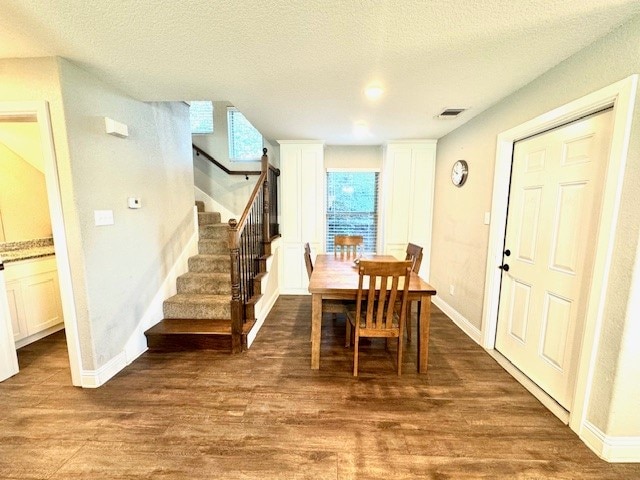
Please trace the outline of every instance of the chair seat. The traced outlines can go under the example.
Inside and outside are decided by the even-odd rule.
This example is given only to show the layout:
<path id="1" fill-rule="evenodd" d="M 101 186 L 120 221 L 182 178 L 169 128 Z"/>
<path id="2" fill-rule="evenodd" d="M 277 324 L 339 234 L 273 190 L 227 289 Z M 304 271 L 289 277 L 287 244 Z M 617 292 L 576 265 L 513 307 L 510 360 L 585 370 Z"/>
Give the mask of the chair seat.
<path id="1" fill-rule="evenodd" d="M 356 317 L 356 311 L 350 309 L 346 311 L 347 317 L 352 325 L 355 327 L 357 322 Z M 366 314 L 361 314 L 360 321 L 360 331 L 364 333 L 365 332 L 370 332 L 371 329 L 367 330 L 366 325 Z M 394 314 L 392 321 L 393 328 L 399 328 L 399 317 L 396 311 Z M 395 336 L 393 335 L 379 335 L 382 336 Z M 374 334 L 370 336 L 375 336 Z"/>

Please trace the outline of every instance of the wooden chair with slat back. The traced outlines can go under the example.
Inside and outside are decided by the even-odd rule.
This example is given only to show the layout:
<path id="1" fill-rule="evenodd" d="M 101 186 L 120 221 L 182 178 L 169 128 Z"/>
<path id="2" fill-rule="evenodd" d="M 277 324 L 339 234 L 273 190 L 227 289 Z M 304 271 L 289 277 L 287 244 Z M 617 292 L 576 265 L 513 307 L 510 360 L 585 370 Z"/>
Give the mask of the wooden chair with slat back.
<path id="1" fill-rule="evenodd" d="M 410 260 L 412 263 L 412 272 L 418 274 L 420 269 L 421 264 L 423 257 L 423 247 L 410 243 L 408 243 L 405 260 Z M 411 317 L 412 307 L 411 302 L 408 302 L 407 307 L 406 329 L 407 333 L 407 342 L 411 342 L 412 334 L 412 315 Z"/>
<path id="2" fill-rule="evenodd" d="M 332 313 L 335 319 L 336 314 L 346 314 L 347 303 L 339 300 L 323 300 L 322 305 L 322 313 Z M 309 279 L 310 279 L 313 272 L 313 265 L 311 257 L 311 250 L 308 242 L 304 244 L 304 259 Z"/>
<path id="3" fill-rule="evenodd" d="M 334 240 L 334 254 L 338 256 L 338 254 L 355 257 L 357 254 L 358 247 L 364 245 L 364 240 L 363 236 L 357 235 L 335 235 Z"/>
<path id="4" fill-rule="evenodd" d="M 407 309 L 409 282 L 412 265 L 411 261 L 372 261 L 362 260 L 359 264 L 359 280 L 355 311 L 348 311 L 347 339 L 353 338 L 354 350 L 354 366 L 353 375 L 358 376 L 358 350 L 360 337 L 382 337 L 388 339 L 397 337 L 397 374 L 401 375 L 403 347 L 403 335 Z"/>

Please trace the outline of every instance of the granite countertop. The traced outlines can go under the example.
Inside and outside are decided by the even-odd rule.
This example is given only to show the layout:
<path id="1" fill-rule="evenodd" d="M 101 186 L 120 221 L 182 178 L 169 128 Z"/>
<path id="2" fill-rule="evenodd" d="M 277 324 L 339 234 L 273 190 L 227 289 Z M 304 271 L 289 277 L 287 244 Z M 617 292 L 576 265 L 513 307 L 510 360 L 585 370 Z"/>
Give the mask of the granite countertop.
<path id="1" fill-rule="evenodd" d="M 0 257 L 4 263 L 9 263 L 24 260 L 54 255 L 55 251 L 52 237 L 15 242 L 10 242 L 0 243 Z"/>

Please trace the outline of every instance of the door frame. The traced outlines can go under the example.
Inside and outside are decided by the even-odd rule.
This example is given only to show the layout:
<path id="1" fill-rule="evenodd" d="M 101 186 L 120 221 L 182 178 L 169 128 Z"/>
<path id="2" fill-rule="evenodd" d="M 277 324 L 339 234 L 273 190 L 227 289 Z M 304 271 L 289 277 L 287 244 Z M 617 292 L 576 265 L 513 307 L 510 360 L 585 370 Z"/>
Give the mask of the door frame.
<path id="1" fill-rule="evenodd" d="M 48 102 L 44 101 L 26 101 L 24 102 L 0 102 L 0 117 L 32 117 L 37 122 L 38 126 L 44 163 L 45 177 L 55 251 L 61 301 L 64 318 L 65 330 L 72 384 L 76 386 L 81 386 L 81 352 L 72 280 L 59 180 L 56 156 Z"/>
<path id="2" fill-rule="evenodd" d="M 569 415 L 569 427 L 580 435 L 584 425 L 592 386 L 596 357 L 601 330 L 619 208 L 629 144 L 632 118 L 639 76 L 636 74 L 537 117 L 498 135 L 487 256 L 481 336 L 482 346 L 488 350 L 494 350 L 498 316 L 498 306 L 502 272 L 498 268 L 502 263 L 513 151 L 515 141 L 557 127 L 609 107 L 613 107 L 613 124 L 609 162 L 603 186 L 602 205 L 586 314 L 580 351 L 578 353 L 578 365 L 574 398 Z"/>

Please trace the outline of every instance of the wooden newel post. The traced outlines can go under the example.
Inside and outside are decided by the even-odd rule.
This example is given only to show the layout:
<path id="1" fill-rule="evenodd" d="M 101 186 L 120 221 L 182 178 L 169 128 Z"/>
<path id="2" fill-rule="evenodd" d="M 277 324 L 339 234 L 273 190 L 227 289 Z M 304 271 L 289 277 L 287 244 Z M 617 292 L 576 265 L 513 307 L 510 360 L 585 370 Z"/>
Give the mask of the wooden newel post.
<path id="1" fill-rule="evenodd" d="M 238 353 L 242 351 L 242 336 L 244 319 L 243 318 L 243 307 L 240 292 L 239 246 L 238 235 L 238 223 L 236 219 L 229 220 L 228 241 L 230 252 L 231 282 L 231 300 L 230 304 L 231 314 L 231 337 L 232 345 L 231 347 L 232 353 Z"/>
<path id="2" fill-rule="evenodd" d="M 267 172 L 263 185 L 263 221 L 262 227 L 263 243 L 270 241 L 270 202 L 269 179 L 269 163 L 267 153 L 267 148 L 263 148 L 262 165 L 262 173 Z"/>

